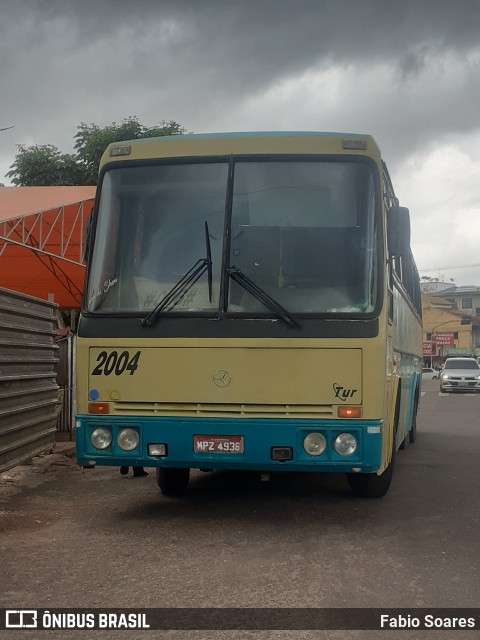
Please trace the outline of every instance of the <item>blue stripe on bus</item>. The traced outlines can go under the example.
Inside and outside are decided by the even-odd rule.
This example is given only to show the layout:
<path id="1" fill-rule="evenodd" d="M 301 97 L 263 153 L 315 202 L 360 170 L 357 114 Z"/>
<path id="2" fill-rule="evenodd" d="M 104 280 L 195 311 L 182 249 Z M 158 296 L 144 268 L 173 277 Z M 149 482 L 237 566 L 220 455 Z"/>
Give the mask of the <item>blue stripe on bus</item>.
<path id="1" fill-rule="evenodd" d="M 366 472 L 377 471 L 381 464 L 382 444 L 382 422 L 378 420 L 364 421 L 352 420 L 346 421 L 320 420 L 197 418 L 181 417 L 175 418 L 165 417 L 89 416 L 77 416 L 77 458 L 80 465 L 95 462 L 103 466 L 124 466 L 213 468 L 279 471 L 349 472 L 354 466 Z M 228 436 L 244 436 L 244 452 L 240 454 L 214 453 L 195 453 L 193 449 L 193 435 Z M 328 444 L 326 452 L 317 457 L 309 456 L 302 446 L 306 434 L 318 431 L 325 435 Z M 333 450 L 333 441 L 337 435 L 345 432 L 352 433 L 357 438 L 358 450 L 351 456 L 342 456 Z M 121 428 L 135 428 L 140 433 L 140 445 L 132 452 L 122 451 L 116 441 Z M 90 444 L 90 435 L 97 427 L 106 427 L 112 431 L 112 445 L 107 451 L 98 451 Z M 293 451 L 293 461 L 280 462 L 271 460 L 271 447 L 291 447 Z M 168 458 L 157 458 L 147 455 L 148 444 L 166 443 L 168 447 Z"/>
<path id="2" fill-rule="evenodd" d="M 408 416 L 407 431 L 410 431 L 412 425 L 415 408 L 415 402 L 416 392 L 419 387 L 420 383 L 420 373 L 415 373 L 412 378 L 412 385 L 410 393 L 409 404 Z"/>

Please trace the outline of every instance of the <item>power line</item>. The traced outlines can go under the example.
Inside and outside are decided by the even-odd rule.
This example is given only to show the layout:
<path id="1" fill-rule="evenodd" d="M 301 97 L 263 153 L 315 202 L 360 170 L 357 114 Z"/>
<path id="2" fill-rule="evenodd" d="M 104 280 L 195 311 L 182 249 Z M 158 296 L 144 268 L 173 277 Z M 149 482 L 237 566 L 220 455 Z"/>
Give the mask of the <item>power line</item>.
<path id="1" fill-rule="evenodd" d="M 453 266 L 446 266 L 431 268 L 418 269 L 419 272 L 434 271 L 450 270 L 455 269 L 471 268 L 475 268 L 480 267 L 480 264 L 476 263 L 478 264 L 461 265 Z"/>
<path id="2" fill-rule="evenodd" d="M 0 128 L 0 131 L 3 131 L 8 130 L 14 128 L 14 126 L 10 126 L 8 127 Z"/>

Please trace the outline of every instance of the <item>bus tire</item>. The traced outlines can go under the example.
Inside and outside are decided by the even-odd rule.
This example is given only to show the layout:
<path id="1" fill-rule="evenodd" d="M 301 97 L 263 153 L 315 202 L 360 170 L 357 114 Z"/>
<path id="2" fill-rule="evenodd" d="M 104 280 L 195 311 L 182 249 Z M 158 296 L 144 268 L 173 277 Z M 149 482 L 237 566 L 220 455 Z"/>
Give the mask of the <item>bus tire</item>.
<path id="1" fill-rule="evenodd" d="M 395 446 L 393 448 L 391 461 L 381 475 L 374 473 L 369 474 L 347 473 L 347 479 L 354 496 L 366 498 L 379 498 L 384 496 L 387 492 L 390 486 L 393 474 L 395 459 Z"/>
<path id="2" fill-rule="evenodd" d="M 176 496 L 185 493 L 188 487 L 190 476 L 190 468 L 156 468 L 156 477 L 157 483 L 161 491 L 162 495 L 169 496 Z"/>

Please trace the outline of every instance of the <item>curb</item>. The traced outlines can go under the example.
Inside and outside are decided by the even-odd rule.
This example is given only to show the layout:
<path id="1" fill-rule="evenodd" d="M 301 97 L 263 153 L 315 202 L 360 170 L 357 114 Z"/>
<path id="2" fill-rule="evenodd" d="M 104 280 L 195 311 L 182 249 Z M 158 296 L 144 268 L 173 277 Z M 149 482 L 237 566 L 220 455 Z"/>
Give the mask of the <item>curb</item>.
<path id="1" fill-rule="evenodd" d="M 74 442 L 56 442 L 53 449 L 53 453 L 63 455 L 71 458 L 75 457 L 76 453 L 76 448 Z"/>

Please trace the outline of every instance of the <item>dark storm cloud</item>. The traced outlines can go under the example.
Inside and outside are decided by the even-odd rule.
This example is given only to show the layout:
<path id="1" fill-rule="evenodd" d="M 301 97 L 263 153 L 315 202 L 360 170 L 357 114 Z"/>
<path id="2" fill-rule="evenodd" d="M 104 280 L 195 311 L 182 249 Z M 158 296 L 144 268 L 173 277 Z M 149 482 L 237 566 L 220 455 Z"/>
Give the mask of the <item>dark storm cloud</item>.
<path id="1" fill-rule="evenodd" d="M 478 125 L 475 105 L 479 102 L 480 64 L 473 54 L 480 45 L 480 2 L 474 0 L 193 0 L 4 0 L 0 6 L 0 79 L 3 93 L 0 126 L 16 124 L 16 140 L 30 144 L 52 142 L 59 145 L 68 125 L 72 135 L 81 120 L 103 124 L 134 114 L 151 124 L 163 118 L 175 119 L 191 130 L 212 130 L 227 120 L 226 113 L 238 113 L 238 130 L 252 126 L 239 113 L 243 104 L 261 97 L 272 87 L 310 71 L 355 68 L 360 78 L 381 65 L 384 77 L 376 76 L 367 96 L 363 85 L 349 99 L 340 97 L 332 111 L 346 116 L 337 119 L 373 132 L 385 120 L 392 135 L 399 134 L 406 148 L 439 133 L 466 131 Z M 318 89 L 318 124 L 332 120 L 324 98 L 331 97 L 331 88 L 327 85 Z M 451 77 L 444 61 L 462 59 L 462 78 Z M 304 128 L 301 112 L 292 113 L 290 128 Z M 420 81 L 425 84 L 425 95 L 411 93 L 412 83 Z M 272 111 L 272 127 L 277 114 Z"/>
<path id="2" fill-rule="evenodd" d="M 63 16 L 74 34 L 74 45 L 80 46 L 92 40 L 108 38 L 114 43 L 115 37 L 124 27 L 129 26 L 133 37 L 151 34 L 152 53 L 156 44 L 162 49 L 162 38 L 169 40 L 167 31 L 179 29 L 178 45 L 174 52 L 180 64 L 198 59 L 233 89 L 240 78 L 245 84 L 243 90 L 322 62 L 329 64 L 356 61 L 375 61 L 382 59 L 405 70 L 418 65 L 427 51 L 446 53 L 450 50 L 465 52 L 479 44 L 480 4 L 477 0 L 407 0 L 403 2 L 387 0 L 202 0 L 141 1 L 115 0 L 71 2 L 45 0 L 36 4 L 37 24 Z M 126 45 L 118 41 L 120 49 Z"/>
<path id="3" fill-rule="evenodd" d="M 88 51 L 95 43 L 104 42 L 118 49 L 120 61 L 125 55 L 131 56 L 131 68 L 137 63 L 154 76 L 159 54 L 171 56 L 170 67 L 185 73 L 207 71 L 220 87 L 240 93 L 312 66 L 384 60 L 386 64 L 396 65 L 405 74 L 423 66 L 426 54 L 445 55 L 448 51 L 465 52 L 479 45 L 480 3 L 476 0 L 414 0 L 253 0 L 85 0 L 24 0 L 4 4 L 0 9 L 0 31 L 7 40 L 16 35 L 11 22 L 23 24 L 27 52 L 48 38 L 51 51 L 55 53 L 55 39 L 67 35 L 71 47 Z M 20 45 L 18 41 L 9 43 L 16 51 Z M 150 57 L 144 53 L 147 40 Z M 52 33 L 52 27 L 58 28 L 58 34 Z M 160 61 L 162 72 L 165 65 Z"/>
<path id="4" fill-rule="evenodd" d="M 413 234 L 424 260 L 422 268 L 438 263 L 437 255 L 444 255 L 452 265 L 457 251 L 459 264 L 478 262 L 478 216 L 480 193 L 480 164 L 475 160 L 480 136 L 480 0 L 0 0 L 0 129 L 14 124 L 16 128 L 0 132 L 0 182 L 15 158 L 16 144 L 54 144 L 63 152 L 71 151 L 76 128 L 82 121 L 102 126 L 134 114 L 147 126 L 172 118 L 192 132 L 232 130 L 303 129 L 371 132 L 380 143 L 401 198 L 411 207 L 418 235 Z M 457 221 L 458 247 L 446 237 L 453 218 Z"/>

